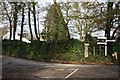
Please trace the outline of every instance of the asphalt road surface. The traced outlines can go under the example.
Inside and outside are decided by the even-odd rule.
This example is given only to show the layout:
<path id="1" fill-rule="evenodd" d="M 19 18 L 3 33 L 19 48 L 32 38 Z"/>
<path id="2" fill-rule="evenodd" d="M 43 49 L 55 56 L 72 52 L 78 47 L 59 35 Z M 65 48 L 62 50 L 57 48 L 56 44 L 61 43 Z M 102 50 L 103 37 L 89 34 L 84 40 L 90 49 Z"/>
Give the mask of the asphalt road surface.
<path id="1" fill-rule="evenodd" d="M 2 58 L 2 65 L 0 64 L 2 67 L 2 76 L 3 80 L 34 80 L 94 80 L 92 79 L 96 80 L 100 79 L 101 80 L 101 79 L 108 80 L 119 80 L 118 69 L 119 68 L 118 65 L 83 65 L 67 64 L 50 63 L 36 61 L 23 59 L 11 57 L 5 56 L 0 57 Z"/>

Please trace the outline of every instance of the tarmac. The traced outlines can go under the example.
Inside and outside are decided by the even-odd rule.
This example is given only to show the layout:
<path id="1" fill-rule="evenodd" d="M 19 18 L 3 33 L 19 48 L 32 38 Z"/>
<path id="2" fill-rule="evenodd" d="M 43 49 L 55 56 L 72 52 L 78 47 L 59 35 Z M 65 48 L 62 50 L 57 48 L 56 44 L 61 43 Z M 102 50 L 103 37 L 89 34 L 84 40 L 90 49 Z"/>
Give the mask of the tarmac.
<path id="1" fill-rule="evenodd" d="M 119 77 L 119 69 L 118 65 L 84 65 L 78 64 L 80 65 L 74 64 L 67 64 L 53 63 L 41 62 L 32 60 L 28 60 L 19 58 L 10 57 L 6 56 L 2 56 L 1 59 L 2 57 L 2 64 L 0 64 L 2 68 L 2 80 L 7 80 L 5 79 L 12 80 L 43 80 L 102 80 L 100 79 L 109 80 L 120 80 Z"/>

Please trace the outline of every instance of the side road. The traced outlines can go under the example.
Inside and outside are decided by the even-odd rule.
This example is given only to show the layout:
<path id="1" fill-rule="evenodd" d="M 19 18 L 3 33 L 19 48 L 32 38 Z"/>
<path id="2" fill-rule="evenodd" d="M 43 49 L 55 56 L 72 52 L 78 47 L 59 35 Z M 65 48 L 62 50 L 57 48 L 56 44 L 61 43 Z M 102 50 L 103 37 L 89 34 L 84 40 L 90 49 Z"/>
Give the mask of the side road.
<path id="1" fill-rule="evenodd" d="M 47 79 L 51 78 L 56 79 L 56 78 L 61 80 L 62 79 L 66 80 L 64 79 L 76 78 L 76 79 L 78 78 L 82 80 L 83 78 L 85 79 L 94 78 L 107 79 L 105 78 L 113 79 L 117 79 L 119 78 L 118 73 L 119 73 L 118 71 L 118 67 L 119 69 L 118 65 L 84 65 L 68 64 L 51 63 L 42 62 L 31 60 L 22 59 L 13 57 L 4 56 L 0 57 L 1 59 L 2 57 L 2 79 L 7 78 L 11 79 L 12 77 L 12 80 L 16 80 L 20 78 L 20 79 L 22 78 L 30 80 L 30 79 L 34 80 L 35 78 L 35 80 L 40 78 L 42 79 L 46 78 Z"/>

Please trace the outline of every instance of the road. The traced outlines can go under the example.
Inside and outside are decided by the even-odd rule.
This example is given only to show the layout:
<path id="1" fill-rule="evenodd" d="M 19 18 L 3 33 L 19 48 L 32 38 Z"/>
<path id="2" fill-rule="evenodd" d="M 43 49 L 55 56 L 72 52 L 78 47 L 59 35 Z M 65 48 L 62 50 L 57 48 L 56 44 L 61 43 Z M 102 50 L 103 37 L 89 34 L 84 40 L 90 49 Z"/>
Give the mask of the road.
<path id="1" fill-rule="evenodd" d="M 43 80 L 41 79 L 50 80 L 70 80 L 68 79 L 77 80 L 85 80 L 94 79 L 98 80 L 99 79 L 103 79 L 107 80 L 107 79 L 111 80 L 115 79 L 113 80 L 118 80 L 118 66 L 116 65 L 84 65 L 68 64 L 51 63 L 49 63 L 36 61 L 23 59 L 11 57 L 6 56 L 2 56 L 2 76 L 4 80 L 6 80 L 6 78 L 13 80 L 19 80 L 17 79 L 24 80 Z"/>

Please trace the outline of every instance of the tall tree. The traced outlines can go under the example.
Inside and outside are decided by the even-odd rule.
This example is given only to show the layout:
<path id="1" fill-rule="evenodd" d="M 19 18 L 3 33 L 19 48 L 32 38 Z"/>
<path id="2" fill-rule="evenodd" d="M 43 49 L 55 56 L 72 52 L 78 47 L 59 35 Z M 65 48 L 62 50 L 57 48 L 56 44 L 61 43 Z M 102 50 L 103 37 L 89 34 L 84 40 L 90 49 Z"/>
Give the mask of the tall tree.
<path id="1" fill-rule="evenodd" d="M 49 10 L 48 8 L 48 14 L 47 12 L 45 23 L 45 27 L 47 35 L 47 40 L 51 40 L 55 41 L 62 40 L 68 40 L 68 36 L 67 27 L 65 22 L 61 11 L 60 6 L 55 0 L 54 3 L 54 4 L 50 6 Z"/>
<path id="2" fill-rule="evenodd" d="M 115 37 L 115 32 L 116 34 L 118 30 L 119 32 L 120 26 L 120 17 L 119 19 L 120 15 L 119 16 L 120 12 L 120 1 L 118 2 L 116 2 L 115 5 L 114 12 L 115 10 L 114 17 L 113 24 L 116 23 L 115 25 L 117 25 L 117 26 L 113 32 L 112 37 L 113 40 Z"/>
<path id="3" fill-rule="evenodd" d="M 30 13 L 31 9 L 30 7 L 31 3 L 29 1 L 28 3 L 28 22 L 30 31 L 31 37 L 31 41 L 33 41 L 33 37 L 31 25 L 31 20 L 30 15 L 31 17 Z"/>
<path id="4" fill-rule="evenodd" d="M 64 20 L 65 20 L 68 33 L 68 39 L 70 39 L 69 24 L 70 20 L 71 20 L 69 16 L 70 16 L 69 11 L 71 10 L 72 6 L 71 7 L 71 2 L 68 2 L 64 3 L 66 2 L 62 2 L 61 1 L 60 6 L 64 13 L 65 11 L 65 14 L 63 14 Z"/>
<path id="5" fill-rule="evenodd" d="M 113 2 L 108 2 L 107 7 L 107 16 L 106 14 L 107 18 L 107 19 L 106 23 L 107 21 L 105 32 L 105 37 L 106 35 L 107 39 L 110 39 L 110 32 L 113 25 L 113 21 L 112 23 L 114 14 L 110 12 L 113 12 Z"/>
<path id="6" fill-rule="evenodd" d="M 76 26 L 75 26 L 78 30 L 79 31 L 80 39 L 81 41 L 85 41 L 85 38 L 83 38 L 87 35 L 85 34 L 91 34 L 91 32 L 93 32 L 96 27 L 95 26 L 94 19 L 95 21 L 98 12 L 97 7 L 98 7 L 103 4 L 99 4 L 94 2 L 86 2 L 82 3 L 78 2 L 74 2 L 72 5 L 73 7 L 71 13 L 73 14 L 70 16 L 72 20 L 74 20 Z"/>
<path id="7" fill-rule="evenodd" d="M 37 35 L 37 31 L 36 18 L 36 11 L 35 7 L 36 3 L 34 1 L 33 4 L 33 10 L 34 22 L 34 27 L 35 33 L 37 40 L 39 40 L 38 33 Z"/>
<path id="8" fill-rule="evenodd" d="M 9 37 L 10 35 L 9 40 L 11 40 L 12 36 L 12 8 L 9 12 L 7 9 L 7 6 L 5 2 L 3 2 L 3 7 L 5 11 L 5 15 L 6 15 L 9 21 L 10 30 L 10 34 Z M 4 14 L 4 13 L 3 12 L 3 14 Z"/>
<path id="9" fill-rule="evenodd" d="M 106 39 L 110 39 L 114 38 L 114 34 L 115 34 L 119 26 L 119 17 L 120 7 L 119 9 L 120 5 L 119 6 L 120 2 L 105 2 L 101 7 L 97 7 L 95 8 L 101 9 L 98 14 L 97 13 L 98 18 L 96 18 L 94 22 L 98 25 L 96 26 L 100 25 L 101 27 L 99 28 L 105 30 L 105 36 L 108 38 Z M 113 34 L 111 38 L 110 32 L 113 31 Z M 114 29 L 116 30 L 113 30 Z"/>
<path id="10" fill-rule="evenodd" d="M 19 9 L 20 11 L 21 5 L 17 3 L 19 2 L 12 2 L 12 3 L 14 6 L 13 18 L 14 20 L 13 27 L 14 25 L 13 36 L 13 40 L 15 40 L 15 38 L 17 26 L 18 14 L 17 16 Z"/>
<path id="11" fill-rule="evenodd" d="M 22 9 L 22 19 L 21 26 L 21 30 L 20 41 L 22 41 L 23 33 L 23 28 L 24 18 L 25 14 L 24 16 L 24 10 L 25 4 L 23 3 L 21 3 L 22 7 L 21 5 Z"/>

